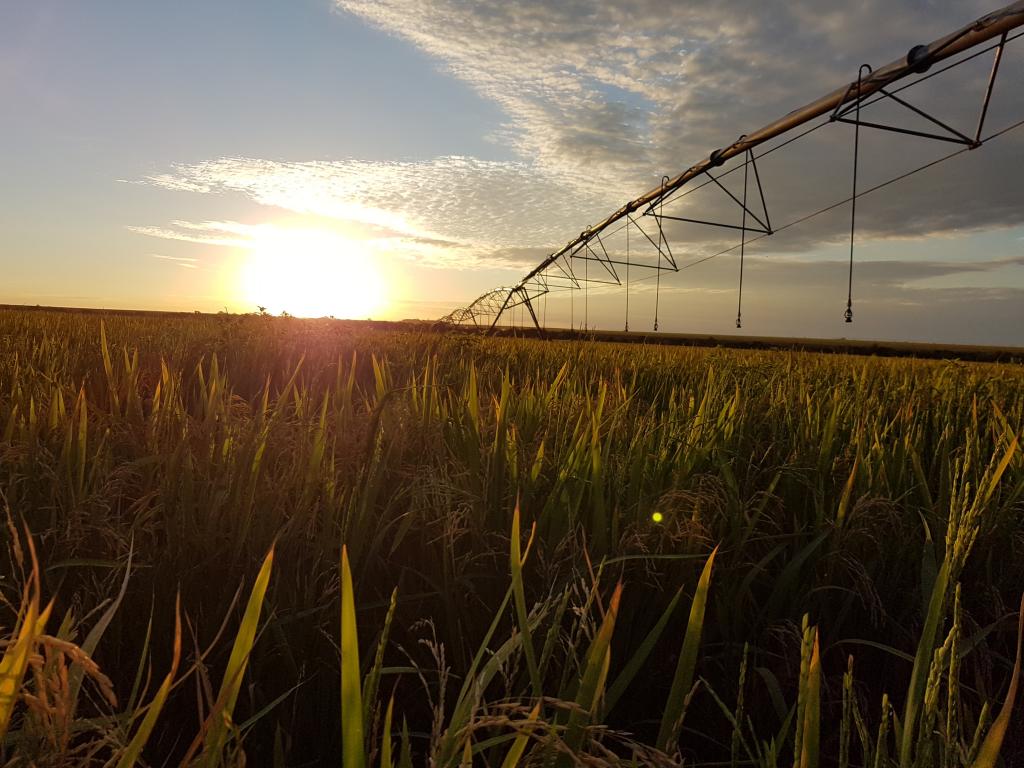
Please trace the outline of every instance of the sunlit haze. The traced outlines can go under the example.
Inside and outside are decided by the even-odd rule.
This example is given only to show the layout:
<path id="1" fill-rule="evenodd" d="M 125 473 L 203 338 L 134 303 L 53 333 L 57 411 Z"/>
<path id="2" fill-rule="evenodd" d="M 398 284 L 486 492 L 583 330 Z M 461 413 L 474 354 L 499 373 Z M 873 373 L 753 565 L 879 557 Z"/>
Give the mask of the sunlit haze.
<path id="1" fill-rule="evenodd" d="M 250 248 L 243 258 L 238 283 L 241 290 L 238 298 L 243 305 L 260 307 L 272 313 L 288 312 L 297 316 L 310 317 L 334 316 L 353 318 L 373 317 L 384 308 L 386 299 L 382 282 L 372 255 L 365 247 L 354 241 L 330 232 L 269 226 L 254 234 Z"/>

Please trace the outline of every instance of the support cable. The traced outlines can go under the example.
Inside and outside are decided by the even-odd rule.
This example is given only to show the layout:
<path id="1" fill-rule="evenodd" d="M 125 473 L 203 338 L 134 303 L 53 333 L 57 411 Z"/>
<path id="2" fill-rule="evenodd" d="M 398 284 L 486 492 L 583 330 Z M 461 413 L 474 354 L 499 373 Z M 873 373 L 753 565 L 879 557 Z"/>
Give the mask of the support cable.
<path id="1" fill-rule="evenodd" d="M 1004 48 L 1007 41 L 1007 33 L 1004 32 L 996 49 L 992 66 L 990 73 L 975 135 L 974 140 L 975 145 L 978 145 L 988 110 L 995 80 L 998 72 Z"/>

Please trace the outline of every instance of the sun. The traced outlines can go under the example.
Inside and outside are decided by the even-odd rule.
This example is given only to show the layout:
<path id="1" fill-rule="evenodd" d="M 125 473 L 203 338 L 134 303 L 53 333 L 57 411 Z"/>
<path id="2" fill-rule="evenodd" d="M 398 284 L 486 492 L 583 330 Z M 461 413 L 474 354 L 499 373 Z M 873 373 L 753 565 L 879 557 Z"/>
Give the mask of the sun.
<path id="1" fill-rule="evenodd" d="M 380 311 L 385 303 L 384 284 L 373 255 L 360 242 L 336 232 L 264 225 L 254 233 L 244 258 L 240 278 L 240 288 L 245 302 L 252 307 L 260 306 L 275 314 L 284 312 L 301 317 L 335 316 L 340 318 L 365 319 Z"/>

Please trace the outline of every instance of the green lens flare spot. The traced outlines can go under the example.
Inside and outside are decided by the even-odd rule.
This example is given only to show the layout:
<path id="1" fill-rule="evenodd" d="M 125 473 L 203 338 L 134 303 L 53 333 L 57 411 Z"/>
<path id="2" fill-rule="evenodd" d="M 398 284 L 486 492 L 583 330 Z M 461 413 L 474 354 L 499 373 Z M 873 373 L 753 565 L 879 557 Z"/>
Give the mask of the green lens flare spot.
<path id="1" fill-rule="evenodd" d="M 663 514 L 660 512 L 654 512 L 651 517 L 652 521 L 655 523 L 661 523 L 664 518 Z"/>

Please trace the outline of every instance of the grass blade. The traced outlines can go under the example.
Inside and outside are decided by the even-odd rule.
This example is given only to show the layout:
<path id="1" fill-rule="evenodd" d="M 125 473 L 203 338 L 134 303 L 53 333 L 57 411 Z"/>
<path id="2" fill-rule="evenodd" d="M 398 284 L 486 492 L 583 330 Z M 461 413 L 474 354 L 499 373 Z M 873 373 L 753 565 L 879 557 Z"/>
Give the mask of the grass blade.
<path id="1" fill-rule="evenodd" d="M 944 615 L 949 578 L 949 556 L 948 554 L 937 572 L 930 599 L 928 611 L 916 652 L 904 712 L 899 765 L 903 768 L 910 768 L 918 715 L 924 699 L 928 673 L 932 659 L 936 638 Z"/>
<path id="2" fill-rule="evenodd" d="M 514 603 L 522 639 L 524 653 L 531 681 L 534 697 L 540 701 L 542 694 L 542 684 L 534 651 L 529 625 L 529 616 L 526 604 L 523 574 L 523 565 L 532 543 L 535 526 L 532 530 L 526 553 L 522 553 L 520 533 L 520 509 L 518 499 L 513 514 L 510 551 L 510 561 Z"/>
<path id="3" fill-rule="evenodd" d="M 168 696 L 178 669 L 181 651 L 181 634 L 180 593 L 176 601 L 175 620 L 175 635 L 171 668 L 149 705 L 145 717 L 123 753 L 117 764 L 118 768 L 132 768 L 137 762 L 151 734 Z"/>
<path id="4" fill-rule="evenodd" d="M 611 639 L 614 629 L 623 586 L 620 582 L 616 587 L 611 599 L 602 624 L 588 651 L 584 669 L 575 701 L 576 707 L 569 716 L 564 742 L 572 754 L 577 753 L 582 746 L 585 727 L 592 718 L 599 701 L 609 664 Z"/>
<path id="5" fill-rule="evenodd" d="M 403 726 L 401 734 L 401 741 L 398 768 L 413 768 L 412 751 L 407 721 L 403 717 Z"/>
<path id="6" fill-rule="evenodd" d="M 0 740 L 6 734 L 28 664 L 30 655 L 39 636 L 43 634 L 52 606 L 48 606 L 40 615 L 38 611 L 38 597 L 33 595 L 16 639 L 7 649 L 0 661 Z"/>
<path id="7" fill-rule="evenodd" d="M 516 768 L 524 752 L 533 729 L 531 724 L 536 722 L 540 712 L 541 703 L 539 701 L 530 712 L 527 719 L 527 724 L 523 726 L 506 755 L 501 764 L 501 768 Z"/>
<path id="8" fill-rule="evenodd" d="M 16 637 L 6 650 L 0 662 L 0 744 L 8 730 L 16 701 L 29 663 L 29 658 L 35 648 L 37 640 L 43 633 L 52 608 L 52 602 L 40 613 L 40 570 L 33 541 L 26 527 L 26 539 L 31 559 L 31 572 L 23 594 L 19 615 L 22 624 L 15 631 Z M 20 549 L 15 528 L 9 523 L 10 530 L 16 555 L 20 561 Z"/>
<path id="9" fill-rule="evenodd" d="M 713 565 L 718 549 L 717 545 L 708 558 L 701 574 L 691 608 L 686 631 L 676 670 L 662 719 L 656 744 L 659 749 L 671 753 L 681 724 L 686 698 L 692 688 L 696 665 L 696 660 L 703 628 L 705 611 Z"/>
<path id="10" fill-rule="evenodd" d="M 273 566 L 274 548 L 270 547 L 255 581 L 232 650 L 218 696 L 206 723 L 207 732 L 204 742 L 204 765 L 218 765 L 229 734 L 234 710 L 249 657 L 255 641 L 261 611 Z"/>
<path id="11" fill-rule="evenodd" d="M 392 723 L 393 715 L 394 697 L 392 694 L 387 707 L 383 727 L 381 753 L 380 768 L 393 768 L 392 747 Z"/>
<path id="12" fill-rule="evenodd" d="M 377 697 L 381 673 L 383 667 L 384 653 L 387 645 L 391 627 L 397 605 L 398 591 L 396 587 L 392 592 L 388 610 L 378 644 L 373 666 L 367 675 L 363 683 L 362 697 L 363 707 L 363 720 L 364 726 L 368 726 L 372 721 L 373 708 Z"/>
<path id="13" fill-rule="evenodd" d="M 343 768 L 363 768 L 365 761 L 363 712 L 360 687 L 360 670 L 354 594 L 347 550 L 343 544 L 340 569 L 341 597 L 341 712 Z"/>
<path id="14" fill-rule="evenodd" d="M 130 545 L 123 579 L 118 594 L 86 637 L 81 646 L 81 650 L 88 656 L 92 656 L 102 637 L 119 608 L 126 594 L 131 572 L 134 549 L 134 540 Z M 79 691 L 81 687 L 85 672 L 81 664 L 75 662 L 69 675 L 69 698 L 72 708 L 72 720 L 77 704 Z"/>
<path id="15" fill-rule="evenodd" d="M 821 675 L 819 645 L 819 633 L 815 627 L 812 651 L 806 684 L 805 695 L 805 705 L 803 711 L 802 743 L 800 750 L 800 761 L 799 768 L 817 768 L 819 762 L 820 744 L 820 695 Z"/>
<path id="16" fill-rule="evenodd" d="M 605 698 L 605 712 L 610 712 L 642 667 L 653 650 L 670 618 L 673 614 L 682 594 L 682 589 L 679 589 L 657 622 L 644 639 L 637 650 L 624 667 L 610 687 Z"/>
<path id="17" fill-rule="evenodd" d="M 970 768 L 994 768 L 1000 753 L 1003 741 L 1011 719 L 1020 680 L 1022 661 L 1022 643 L 1024 643 L 1024 596 L 1022 596 L 1018 621 L 1018 636 L 1015 662 L 1011 676 L 1011 681 L 1002 707 L 999 714 L 993 722 L 982 744 L 977 757 Z"/>

